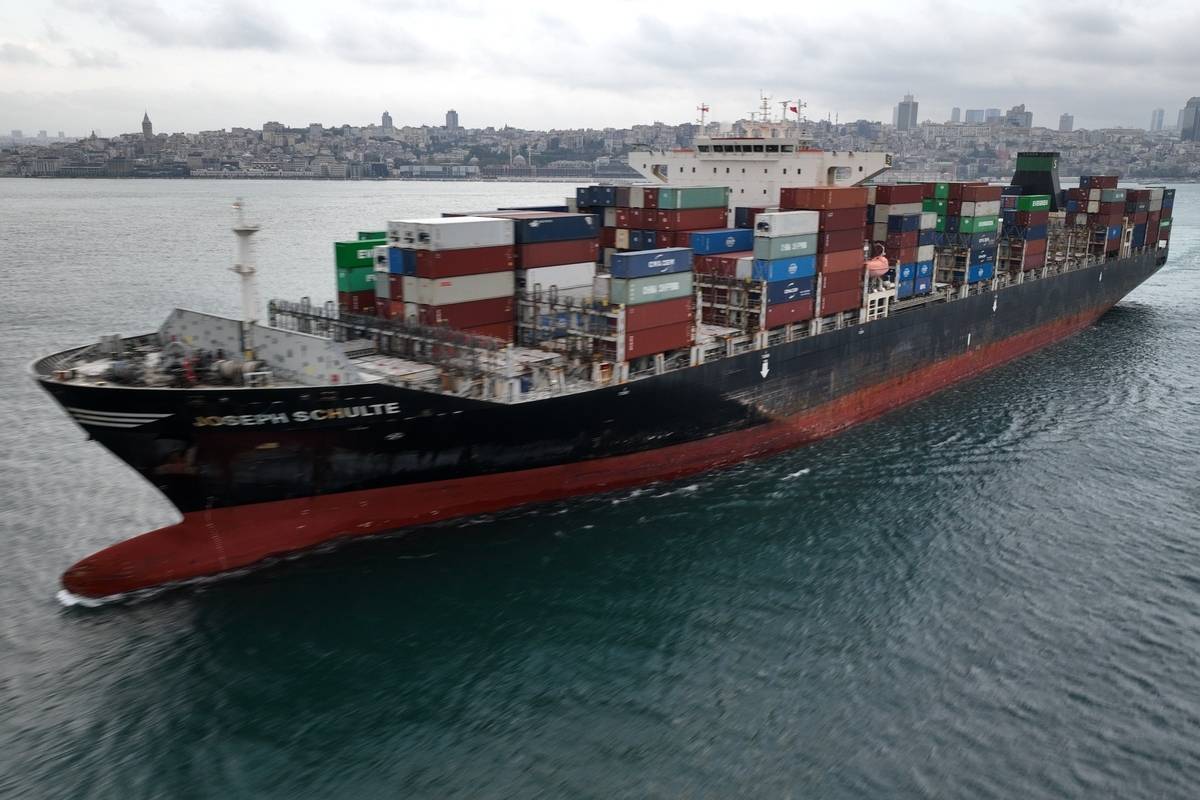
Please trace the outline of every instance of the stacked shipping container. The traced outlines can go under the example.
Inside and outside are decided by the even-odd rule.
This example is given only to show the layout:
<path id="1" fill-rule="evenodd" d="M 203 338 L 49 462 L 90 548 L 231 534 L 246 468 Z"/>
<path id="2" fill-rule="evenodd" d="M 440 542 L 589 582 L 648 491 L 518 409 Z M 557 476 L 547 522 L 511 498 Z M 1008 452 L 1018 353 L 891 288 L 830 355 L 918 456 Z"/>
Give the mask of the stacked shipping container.
<path id="1" fill-rule="evenodd" d="M 817 217 L 815 267 L 817 303 L 816 315 L 822 317 L 860 308 L 864 297 L 864 245 L 867 237 L 868 189 L 860 187 L 781 188 L 781 208 L 796 211 L 801 210 L 815 212 Z M 762 215 L 756 227 L 761 227 Z"/>
<path id="2" fill-rule="evenodd" d="M 665 248 L 636 252 L 617 253 L 612 256 L 609 300 L 618 306 L 615 327 L 620 340 L 616 359 L 625 361 L 692 346 L 695 336 L 695 312 L 692 251 L 688 248 Z"/>
<path id="3" fill-rule="evenodd" d="M 1027 271 L 1044 266 L 1047 258 L 1048 236 L 1051 201 L 1050 195 L 1040 194 L 1023 194 L 1020 186 L 1002 187 L 1001 208 L 1001 236 L 997 253 L 997 263 L 1000 269 L 1011 272 Z"/>
<path id="4" fill-rule="evenodd" d="M 334 242 L 338 308 L 347 313 L 372 315 L 376 313 L 376 285 L 374 273 L 374 251 L 376 246 L 384 244 L 387 240 L 382 236 L 375 238 L 364 238 L 364 231 L 356 241 Z"/>
<path id="5" fill-rule="evenodd" d="M 897 299 L 930 293 L 933 285 L 934 234 L 938 214 L 924 208 L 923 201 L 925 190 L 921 184 L 876 185 L 873 191 L 873 202 L 868 211 L 871 222 L 870 237 L 874 250 L 882 247 L 892 265 Z"/>
<path id="6" fill-rule="evenodd" d="M 935 224 L 935 279 L 949 283 L 976 283 L 993 278 L 1000 230 L 1000 218 L 1002 187 L 980 183 L 950 182 L 924 184 L 924 201 L 934 201 L 923 205 L 938 214 Z M 944 208 L 938 200 L 945 200 L 944 214 L 938 213 Z M 936 196 L 945 193 L 944 199 Z"/>

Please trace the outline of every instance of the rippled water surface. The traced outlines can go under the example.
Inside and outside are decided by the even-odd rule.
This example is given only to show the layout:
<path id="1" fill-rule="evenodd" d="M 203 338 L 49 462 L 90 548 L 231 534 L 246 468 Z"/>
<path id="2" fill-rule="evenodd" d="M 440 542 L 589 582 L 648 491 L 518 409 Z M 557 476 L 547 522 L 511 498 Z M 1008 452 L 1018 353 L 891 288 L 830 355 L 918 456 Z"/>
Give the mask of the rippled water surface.
<path id="1" fill-rule="evenodd" d="M 172 592 L 133 606 L 65 609 L 54 600 L 58 573 L 71 562 L 115 540 L 174 521 L 170 507 L 129 470 L 90 442 L 25 376 L 33 356 L 93 340 L 98 333 L 151 331 L 175 304 L 232 314 L 236 309 L 228 201 L 242 193 L 263 229 L 259 250 L 264 295 L 332 297 L 330 242 L 398 216 L 561 199 L 568 187 L 539 185 L 0 180 L 0 383 L 5 401 L 0 429 L 0 797 L 970 797 L 987 798 L 1196 797 L 1200 772 L 1200 186 L 1180 186 L 1170 264 L 1090 329 L 1066 342 L 817 446 L 694 480 L 351 545 L 199 589 Z"/>

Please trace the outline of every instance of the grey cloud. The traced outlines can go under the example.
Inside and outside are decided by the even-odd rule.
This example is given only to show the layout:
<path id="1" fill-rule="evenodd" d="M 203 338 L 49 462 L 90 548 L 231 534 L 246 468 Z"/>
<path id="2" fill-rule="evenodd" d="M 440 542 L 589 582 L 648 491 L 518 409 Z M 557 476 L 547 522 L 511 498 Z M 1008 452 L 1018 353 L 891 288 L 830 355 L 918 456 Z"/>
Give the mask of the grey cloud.
<path id="1" fill-rule="evenodd" d="M 329 34 L 326 40 L 327 49 L 333 56 L 349 62 L 365 64 L 410 66 L 433 60 L 436 56 L 425 44 L 403 33 L 392 30 L 388 24 L 340 29 Z M 435 59 L 443 67 L 452 62 L 452 58 L 438 54 Z M 373 31 L 368 37 L 362 34 L 363 28 Z"/>
<path id="2" fill-rule="evenodd" d="M 47 63 L 45 59 L 33 49 L 23 45 L 12 43 L 0 43 L 0 63 L 19 65 L 19 64 L 32 65 L 42 65 Z"/>
<path id="3" fill-rule="evenodd" d="M 88 50 L 70 49 L 68 53 L 74 66 L 84 68 L 113 68 L 123 66 L 123 63 L 118 54 L 110 50 L 94 49 Z"/>
<path id="4" fill-rule="evenodd" d="M 168 10 L 155 0 L 102 0 L 96 3 L 85 0 L 62 0 L 64 5 L 74 10 L 99 16 L 120 30 L 130 33 L 158 46 L 191 46 L 235 50 L 241 49 L 280 51 L 299 46 L 303 41 L 280 18 L 265 14 L 250 4 L 236 0 L 225 0 L 212 7 L 204 17 L 187 18 Z"/>

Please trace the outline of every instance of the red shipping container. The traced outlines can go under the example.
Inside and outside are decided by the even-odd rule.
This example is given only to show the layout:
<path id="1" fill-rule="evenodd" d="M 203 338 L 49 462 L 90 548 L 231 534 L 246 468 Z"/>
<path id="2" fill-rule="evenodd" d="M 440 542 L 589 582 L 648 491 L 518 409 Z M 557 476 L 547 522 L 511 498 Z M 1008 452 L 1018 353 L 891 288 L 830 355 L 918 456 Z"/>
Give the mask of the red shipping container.
<path id="1" fill-rule="evenodd" d="M 375 314 L 375 308 L 376 296 L 375 289 L 356 292 L 338 292 L 338 304 L 340 308 L 355 314 Z"/>
<path id="2" fill-rule="evenodd" d="M 625 227 L 641 229 L 645 227 L 645 221 L 648 215 L 654 212 L 649 212 L 644 208 L 630 208 L 628 211 L 628 225 L 618 224 L 618 227 Z"/>
<path id="3" fill-rule="evenodd" d="M 511 246 L 488 247 L 450 250 L 428 251 L 424 250 L 416 251 L 416 276 L 424 278 L 445 278 L 508 271 L 513 269 L 515 256 L 515 248 Z"/>
<path id="4" fill-rule="evenodd" d="M 814 302 L 811 297 L 793 302 L 767 306 L 766 312 L 765 329 L 771 329 L 788 324 L 812 319 L 814 312 Z"/>
<path id="5" fill-rule="evenodd" d="M 922 199 L 934 199 L 936 195 L 937 182 L 925 182 L 921 184 L 922 188 Z"/>
<path id="6" fill-rule="evenodd" d="M 1046 252 L 1038 254 L 1028 254 L 1024 257 L 1021 270 L 1025 271 L 1033 269 L 1040 268 L 1045 265 L 1046 257 Z"/>
<path id="7" fill-rule="evenodd" d="M 658 209 L 659 191 L 658 187 L 643 187 L 643 207 L 646 209 Z"/>
<path id="8" fill-rule="evenodd" d="M 1110 216 L 1116 215 L 1123 216 L 1125 211 L 1125 204 L 1122 200 L 1121 202 L 1101 202 L 1099 205 L 1099 214 Z"/>
<path id="9" fill-rule="evenodd" d="M 964 186 L 961 198 L 963 202 L 984 202 L 999 201 L 1002 196 L 1003 187 L 999 186 L 991 186 L 984 184 L 972 184 L 974 185 Z"/>
<path id="10" fill-rule="evenodd" d="M 611 227 L 605 227 L 600 230 L 599 243 L 599 247 L 615 247 L 615 239 L 616 229 Z"/>
<path id="11" fill-rule="evenodd" d="M 1040 211 L 1038 212 L 1018 212 L 1016 215 L 1016 224 L 1022 226 L 1036 226 L 1048 224 L 1049 220 L 1049 211 Z"/>
<path id="12" fill-rule="evenodd" d="M 867 189 L 863 187 L 805 187 L 803 188 L 781 188 L 780 193 L 780 209 L 785 210 L 829 210 L 864 207 L 869 203 Z"/>
<path id="13" fill-rule="evenodd" d="M 1132 217 L 1132 222 L 1134 225 L 1146 223 L 1148 218 L 1148 212 L 1136 212 Z"/>
<path id="14" fill-rule="evenodd" d="M 727 220 L 727 213 L 725 208 L 706 208 L 700 209 L 656 211 L 645 214 L 644 227 L 655 230 L 670 231 L 711 229 L 725 227 Z"/>
<path id="15" fill-rule="evenodd" d="M 887 255 L 889 259 L 893 264 L 897 263 L 904 264 L 916 263 L 918 260 L 918 246 L 909 246 L 898 248 L 887 248 Z"/>
<path id="16" fill-rule="evenodd" d="M 402 319 L 404 315 L 404 303 L 399 300 L 376 299 L 376 312 L 378 316 L 387 319 Z"/>
<path id="17" fill-rule="evenodd" d="M 1101 175 L 1103 176 L 1086 176 L 1088 180 L 1088 188 L 1095 189 L 1095 188 L 1104 189 L 1116 189 L 1118 186 L 1119 176 Z"/>
<path id="18" fill-rule="evenodd" d="M 1067 190 L 1069 199 L 1084 202 L 1088 201 L 1088 192 L 1086 189 L 1078 188 L 1071 188 Z"/>
<path id="19" fill-rule="evenodd" d="M 831 251 L 843 251 L 852 249 L 857 247 L 861 252 L 867 233 L 863 227 L 844 230 L 838 230 L 818 233 L 817 252 Z M 913 231 L 914 241 L 917 234 Z"/>
<path id="20" fill-rule="evenodd" d="M 897 204 L 920 203 L 924 197 L 924 187 L 920 184 L 897 184 L 895 185 L 877 185 L 875 192 L 875 203 L 880 204 L 893 205 Z"/>
<path id="21" fill-rule="evenodd" d="M 682 322 L 625 333 L 625 356 L 626 360 L 691 346 L 694 340 L 694 324 L 690 322 Z"/>
<path id="22" fill-rule="evenodd" d="M 628 333 L 680 323 L 692 323 L 694 319 L 694 297 L 683 297 L 670 300 L 634 305 L 625 307 L 625 329 Z"/>
<path id="23" fill-rule="evenodd" d="M 516 263 L 520 269 L 598 261 L 599 245 L 597 239 L 577 239 L 571 240 L 526 244 L 518 246 Z"/>
<path id="24" fill-rule="evenodd" d="M 862 294 L 859 289 L 826 294 L 821 297 L 820 315 L 825 316 L 853 309 L 860 308 L 862 304 Z"/>
<path id="25" fill-rule="evenodd" d="M 947 209 L 946 214 L 949 216 L 961 216 L 962 201 L 960 197 L 956 199 L 951 199 L 947 201 Z"/>
<path id="26" fill-rule="evenodd" d="M 839 272 L 821 273 L 818 279 L 822 292 L 828 294 L 861 289 L 863 278 L 863 270 L 848 270 Z"/>
<path id="27" fill-rule="evenodd" d="M 620 228 L 627 228 L 631 226 L 631 211 L 634 209 L 624 208 L 617 208 L 615 215 L 615 227 Z"/>
<path id="28" fill-rule="evenodd" d="M 743 251 L 734 253 L 714 255 L 706 257 L 704 269 L 697 267 L 696 271 L 724 277 L 736 277 L 737 263 L 742 257 L 753 257 L 753 251 Z"/>
<path id="29" fill-rule="evenodd" d="M 403 301 L 403 275 L 388 274 L 388 299 L 396 301 Z M 381 274 L 377 272 L 377 278 Z"/>
<path id="30" fill-rule="evenodd" d="M 819 211 L 819 232 L 835 231 L 866 227 L 867 207 Z"/>
<path id="31" fill-rule="evenodd" d="M 852 271 L 861 271 L 864 266 L 864 257 L 862 247 L 840 251 L 818 252 L 817 257 L 817 271 L 825 273 Z"/>
<path id="32" fill-rule="evenodd" d="M 1047 240 L 1043 239 L 1037 240 L 1029 240 L 1024 242 L 1023 247 L 1024 254 L 1028 255 L 1045 254 L 1047 247 Z"/>
<path id="33" fill-rule="evenodd" d="M 427 325 L 442 325 L 454 328 L 463 329 L 514 320 L 513 298 L 508 297 L 490 299 L 437 306 L 429 305 L 417 305 L 418 322 Z"/>
<path id="34" fill-rule="evenodd" d="M 464 329 L 464 332 L 479 336 L 485 336 L 501 340 L 508 343 L 514 342 L 514 325 L 510 322 L 500 322 L 491 324 Z"/>
<path id="35" fill-rule="evenodd" d="M 919 231 L 910 231 L 905 233 L 897 232 L 889 232 L 885 244 L 889 257 L 892 257 L 893 251 L 897 251 L 909 248 L 917 248 L 919 241 Z"/>

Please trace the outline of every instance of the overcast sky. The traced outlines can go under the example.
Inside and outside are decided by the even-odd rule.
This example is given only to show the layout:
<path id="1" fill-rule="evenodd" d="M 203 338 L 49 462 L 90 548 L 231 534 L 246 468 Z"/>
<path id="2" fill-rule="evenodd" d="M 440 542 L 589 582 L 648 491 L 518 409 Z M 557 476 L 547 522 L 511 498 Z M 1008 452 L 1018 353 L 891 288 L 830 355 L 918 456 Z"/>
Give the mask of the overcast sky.
<path id="1" fill-rule="evenodd" d="M 596 127 L 694 120 L 700 101 L 712 107 L 710 119 L 735 120 L 757 106 L 759 89 L 778 99 L 804 98 L 809 116 L 892 120 L 892 107 L 906 91 L 917 95 L 921 119 L 946 120 L 951 106 L 1007 108 L 1022 101 L 1033 112 L 1035 125 L 1056 126 L 1060 112 L 1074 112 L 1077 127 L 1147 126 L 1153 107 L 1165 108 L 1168 125 L 1190 95 L 1200 94 L 1200 3 L 1163 0 L 1147 3 L 1106 0 L 1031 2 L 803 2 L 722 3 L 606 0 L 501 3 L 470 0 L 340 0 L 336 2 L 249 0 L 0 0 L 0 130 L 122 133 L 138 130 L 143 110 L 148 110 L 158 133 L 261 125 L 269 119 L 292 125 L 378 122 L 381 111 L 390 110 L 396 124 L 441 124 L 446 108 L 457 108 L 463 126 Z"/>

